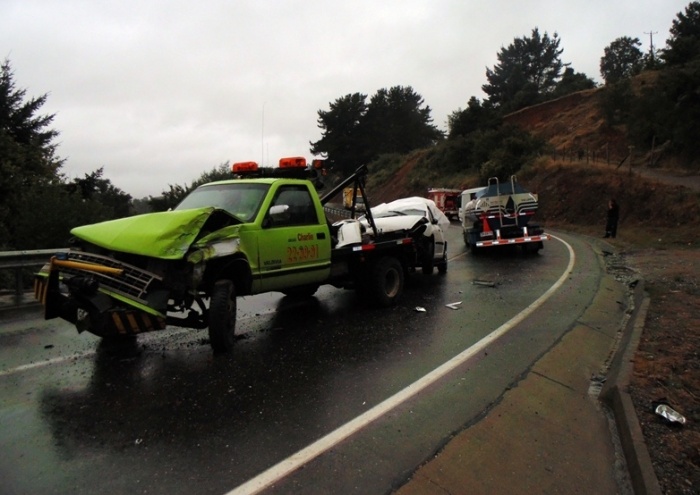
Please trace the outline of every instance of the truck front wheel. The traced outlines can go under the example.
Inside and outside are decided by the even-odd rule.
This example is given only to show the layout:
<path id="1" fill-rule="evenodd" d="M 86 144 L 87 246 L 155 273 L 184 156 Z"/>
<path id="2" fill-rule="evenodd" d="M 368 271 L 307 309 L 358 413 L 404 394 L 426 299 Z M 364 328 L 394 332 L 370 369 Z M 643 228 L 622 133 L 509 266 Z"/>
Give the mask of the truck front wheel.
<path id="1" fill-rule="evenodd" d="M 209 313 L 209 321 L 208 329 L 210 340 L 210 345 L 215 353 L 221 353 L 229 351 L 233 348 L 235 340 L 236 308 L 237 310 L 235 287 L 231 280 L 224 279 L 216 282 L 212 289 Z"/>
<path id="2" fill-rule="evenodd" d="M 369 282 L 367 289 L 372 301 L 381 306 L 389 306 L 395 303 L 400 297 L 403 291 L 404 281 L 404 271 L 400 261 L 393 257 L 384 257 L 377 261 L 372 270 Z"/>

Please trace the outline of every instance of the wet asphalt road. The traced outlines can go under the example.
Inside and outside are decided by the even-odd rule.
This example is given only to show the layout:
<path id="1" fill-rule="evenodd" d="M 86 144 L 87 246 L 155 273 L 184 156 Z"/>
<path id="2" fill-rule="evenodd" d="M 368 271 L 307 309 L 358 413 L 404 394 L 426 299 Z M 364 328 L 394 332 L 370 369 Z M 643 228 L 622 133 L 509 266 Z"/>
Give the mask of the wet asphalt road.
<path id="1" fill-rule="evenodd" d="M 374 407 L 471 346 L 529 306 L 563 275 L 570 258 L 566 244 L 552 239 L 539 255 L 526 257 L 515 251 L 475 257 L 464 252 L 460 229 L 454 224 L 448 233 L 450 261 L 447 275 L 413 273 L 401 303 L 388 311 L 362 306 L 353 292 L 324 287 L 311 300 L 293 302 L 276 293 L 239 299 L 238 344 L 231 355 L 212 356 L 205 331 L 178 329 L 143 335 L 129 345 L 111 346 L 90 335 L 79 335 L 69 324 L 31 314 L 20 320 L 0 321 L 0 473 L 3 494 L 91 493 L 225 494 Z M 561 235 L 576 251 L 576 265 L 561 289 L 523 322 L 420 394 L 395 407 L 339 444 L 333 445 L 302 467 L 265 489 L 265 493 L 387 493 L 403 484 L 417 466 L 432 456 L 456 432 L 478 421 L 509 387 L 515 386 L 534 361 L 559 340 L 590 302 L 600 282 L 600 264 L 585 241 Z M 475 280 L 493 282 L 495 286 L 475 284 Z M 454 311 L 445 305 L 462 301 Z"/>

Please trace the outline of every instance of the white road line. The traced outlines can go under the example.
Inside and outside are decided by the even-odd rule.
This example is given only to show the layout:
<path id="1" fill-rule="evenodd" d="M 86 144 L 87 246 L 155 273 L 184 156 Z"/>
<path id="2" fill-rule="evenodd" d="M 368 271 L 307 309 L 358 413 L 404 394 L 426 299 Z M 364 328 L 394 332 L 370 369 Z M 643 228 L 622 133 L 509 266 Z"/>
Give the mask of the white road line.
<path id="1" fill-rule="evenodd" d="M 0 377 L 4 377 L 25 371 L 40 368 L 51 365 L 58 364 L 74 360 L 92 356 L 96 354 L 96 349 L 83 352 L 49 359 L 18 366 L 5 370 L 0 370 Z M 237 320 L 239 324 L 248 320 L 275 313 L 275 309 L 267 312 L 258 312 L 251 316 L 241 318 Z M 162 335 L 160 331 L 143 334 L 141 343 L 149 342 L 149 339 L 154 340 L 159 339 Z M 178 335 L 184 333 L 190 333 L 194 330 L 190 328 L 177 328 L 169 330 L 168 336 Z M 246 335 L 246 331 L 236 335 Z"/>
<path id="2" fill-rule="evenodd" d="M 227 493 L 226 495 L 251 495 L 259 493 L 328 450 L 399 405 L 417 394 L 482 351 L 493 342 L 505 334 L 527 317 L 545 302 L 562 286 L 569 276 L 575 263 L 575 254 L 572 247 L 562 239 L 552 236 L 567 247 L 570 258 L 567 268 L 557 281 L 540 297 L 517 315 L 483 338 L 475 344 L 389 398 L 305 448 L 299 451 Z"/>
<path id="3" fill-rule="evenodd" d="M 28 364 L 22 365 L 6 370 L 0 372 L 0 377 L 7 376 L 24 371 L 42 367 L 54 364 L 58 364 L 73 360 L 90 356 L 95 354 L 96 350 L 92 350 L 74 354 L 67 356 L 63 356 Z"/>
<path id="4" fill-rule="evenodd" d="M 65 356 L 62 356 L 18 366 L 10 369 L 0 371 L 0 377 L 8 376 L 28 370 L 40 368 L 51 365 L 64 363 L 70 361 L 92 356 L 98 352 L 95 348 L 90 350 Z M 169 336 L 177 335 L 183 333 L 192 331 L 192 329 L 181 328 L 183 329 L 171 330 Z M 156 337 L 158 332 L 146 334 L 150 337 Z"/>

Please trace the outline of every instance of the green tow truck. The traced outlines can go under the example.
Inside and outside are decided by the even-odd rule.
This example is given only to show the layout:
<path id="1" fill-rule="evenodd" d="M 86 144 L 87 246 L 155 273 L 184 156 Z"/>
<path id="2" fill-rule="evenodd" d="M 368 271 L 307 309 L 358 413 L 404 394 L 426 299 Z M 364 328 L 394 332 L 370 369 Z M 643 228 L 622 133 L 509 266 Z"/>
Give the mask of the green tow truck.
<path id="1" fill-rule="evenodd" d="M 235 341 L 237 297 L 277 291 L 292 297 L 310 297 L 323 284 L 357 291 L 364 299 L 383 306 L 394 304 L 402 294 L 406 275 L 424 264 L 431 251 L 425 241 L 426 220 L 418 221 L 409 228 L 378 232 L 369 207 L 360 221 L 352 210 L 350 218 L 330 223 L 323 206 L 350 184 L 366 202 L 364 187 L 367 170 L 364 165 L 321 198 L 316 190 L 322 186 L 323 161 L 294 157 L 281 159 L 277 168 L 261 168 L 254 162 L 235 163 L 232 168 L 234 178 L 199 186 L 171 211 L 146 214 L 74 228 L 71 249 L 56 254 L 35 277 L 35 297 L 42 302 L 46 319 L 59 317 L 74 324 L 79 332 L 87 331 L 101 337 L 128 336 L 165 329 L 169 325 L 199 329 L 207 328 L 214 353 L 230 351 Z M 446 271 L 446 259 L 440 273 Z"/>

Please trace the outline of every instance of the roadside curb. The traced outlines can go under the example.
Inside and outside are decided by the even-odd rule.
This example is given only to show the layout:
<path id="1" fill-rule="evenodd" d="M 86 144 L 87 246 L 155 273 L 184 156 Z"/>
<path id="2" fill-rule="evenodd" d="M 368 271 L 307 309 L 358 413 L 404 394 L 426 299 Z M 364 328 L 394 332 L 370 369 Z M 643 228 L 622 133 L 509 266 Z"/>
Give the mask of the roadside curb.
<path id="1" fill-rule="evenodd" d="M 639 422 L 629 391 L 630 376 L 633 370 L 633 359 L 639 344 L 645 321 L 650 299 L 644 290 L 644 284 L 641 279 L 632 293 L 633 307 L 632 314 L 623 328 L 619 348 L 611 363 L 609 377 L 600 394 L 600 400 L 612 411 L 634 491 L 638 495 L 661 495 L 661 491 L 642 432 Z"/>

